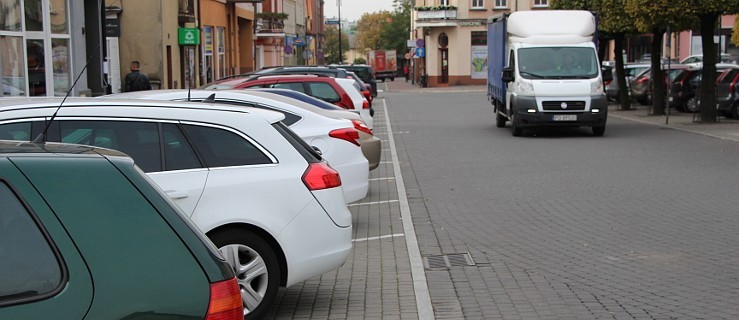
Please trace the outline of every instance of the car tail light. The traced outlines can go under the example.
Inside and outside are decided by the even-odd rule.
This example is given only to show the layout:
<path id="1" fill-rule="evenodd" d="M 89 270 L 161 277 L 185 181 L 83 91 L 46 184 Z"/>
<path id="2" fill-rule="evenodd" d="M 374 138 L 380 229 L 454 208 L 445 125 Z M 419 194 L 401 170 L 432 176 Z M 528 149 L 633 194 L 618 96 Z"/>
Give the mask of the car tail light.
<path id="1" fill-rule="evenodd" d="M 604 86 L 610 85 L 612 81 L 613 80 L 609 81 L 604 81 Z"/>
<path id="2" fill-rule="evenodd" d="M 372 135 L 374 135 L 371 129 L 368 127 L 366 125 L 363 121 L 359 120 L 352 120 L 352 122 L 354 126 L 355 129 L 366 133 Z"/>
<path id="3" fill-rule="evenodd" d="M 314 191 L 332 188 L 341 186 L 341 181 L 339 173 L 332 168 L 325 162 L 319 162 L 317 163 L 311 163 L 303 175 L 302 180 L 306 186 L 310 191 Z"/>
<path id="4" fill-rule="evenodd" d="M 243 319 L 243 304 L 238 284 L 235 278 L 220 282 L 212 283 L 210 286 L 210 301 L 208 311 L 206 316 L 206 320 L 239 320 Z"/>
<path id="5" fill-rule="evenodd" d="M 365 99 L 363 102 L 363 104 L 362 108 L 365 109 L 370 109 L 370 105 L 368 101 Z"/>
<path id="6" fill-rule="evenodd" d="M 359 146 L 359 134 L 355 128 L 345 128 L 333 130 L 329 132 L 329 136 L 335 138 L 345 140 Z"/>
<path id="7" fill-rule="evenodd" d="M 636 83 L 641 84 L 645 83 L 649 81 L 649 79 L 645 77 L 643 77 L 638 79 L 637 78 Z"/>

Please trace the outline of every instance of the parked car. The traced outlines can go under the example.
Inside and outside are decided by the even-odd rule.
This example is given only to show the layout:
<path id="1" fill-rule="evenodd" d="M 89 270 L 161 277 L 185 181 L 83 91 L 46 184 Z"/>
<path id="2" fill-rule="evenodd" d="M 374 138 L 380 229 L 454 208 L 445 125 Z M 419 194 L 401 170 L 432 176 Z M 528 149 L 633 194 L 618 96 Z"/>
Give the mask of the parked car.
<path id="1" fill-rule="evenodd" d="M 339 86 L 349 95 L 354 106 L 353 110 L 359 110 L 360 114 L 367 125 L 371 130 L 373 127 L 373 113 L 369 104 L 369 103 L 362 93 L 362 89 L 358 83 L 352 79 L 344 78 L 337 78 L 336 81 Z"/>
<path id="2" fill-rule="evenodd" d="M 361 64 L 352 64 L 350 65 L 331 65 L 330 67 L 345 69 L 354 73 L 361 78 L 363 82 L 371 86 L 371 91 L 372 97 L 376 97 L 378 93 L 377 90 L 377 84 L 376 80 L 374 76 L 374 70 L 369 65 Z"/>
<path id="3" fill-rule="evenodd" d="M 243 309 L 240 290 L 232 269 L 213 245 L 146 176 L 142 174 L 129 157 L 117 151 L 86 146 L 52 143 L 20 143 L 16 141 L 0 141 L 0 315 L 0 319 L 150 319 L 164 317 L 171 319 L 243 319 Z M 0 138 L 15 138 L 14 134 L 28 134 L 12 131 L 25 125 L 18 122 L 0 129 Z"/>
<path id="4" fill-rule="evenodd" d="M 352 249 L 352 218 L 345 202 L 339 174 L 300 138 L 282 123 L 283 114 L 259 109 L 212 104 L 126 99 L 68 98 L 60 109 L 61 99 L 0 99 L 0 130 L 19 140 L 38 136 L 51 115 L 58 111 L 56 118 L 49 125 L 47 140 L 91 145 L 119 150 L 131 156 L 142 170 L 180 207 L 223 253 L 237 277 L 243 299 L 243 314 L 251 318 L 258 318 L 264 314 L 275 297 L 279 286 L 289 286 L 340 267 L 345 261 Z M 55 173 L 50 175 L 59 183 L 67 182 Z M 132 239 L 127 235 L 116 239 Z M 113 249 L 105 247 L 107 255 Z"/>
<path id="5" fill-rule="evenodd" d="M 739 69 L 734 68 L 732 69 L 727 69 L 718 77 L 716 91 L 718 110 L 724 115 L 735 119 L 739 119 Z"/>
<path id="6" fill-rule="evenodd" d="M 703 61 L 703 57 L 702 53 L 697 55 L 691 55 L 681 60 L 680 61 L 681 64 L 701 64 Z M 720 53 L 720 59 L 719 63 L 737 63 L 736 59 L 734 58 L 730 55 L 726 53 L 722 53 L 721 55 Z"/>
<path id="7" fill-rule="evenodd" d="M 700 107 L 698 89 L 701 85 L 703 72 L 702 65 L 697 64 L 677 75 L 675 79 L 673 80 L 669 98 L 670 106 L 675 108 L 680 111 L 684 111 L 693 113 L 698 112 Z M 724 70 L 728 69 L 739 68 L 739 65 L 727 64 L 717 64 L 716 66 L 717 74 L 720 75 Z"/>
<path id="8" fill-rule="evenodd" d="M 142 91 L 106 96 L 113 98 L 123 99 L 128 98 L 162 100 L 202 102 L 206 100 L 215 103 L 264 109 L 281 113 L 286 117 L 281 121 L 297 134 L 309 145 L 319 149 L 323 157 L 340 174 L 346 202 L 354 202 L 366 197 L 368 189 L 369 166 L 360 146 L 359 135 L 354 125 L 350 120 L 330 118 L 319 114 L 311 110 L 280 101 L 275 100 L 274 94 L 254 93 L 248 90 L 154 90 L 152 91 Z"/>
<path id="9" fill-rule="evenodd" d="M 611 101 L 618 101 L 620 92 L 619 87 L 618 80 L 617 82 L 618 76 L 617 70 L 614 65 L 613 70 L 614 75 L 613 80 L 609 82 L 606 86 L 606 90 L 607 98 Z M 624 67 L 627 87 L 636 75 L 650 67 L 650 64 L 625 64 Z M 631 92 L 629 89 L 629 93 Z"/>
<path id="10" fill-rule="evenodd" d="M 268 98 L 290 104 L 300 108 L 304 108 L 311 111 L 330 118 L 339 119 L 346 119 L 352 122 L 359 135 L 360 146 L 364 155 L 368 159 L 370 171 L 376 169 L 379 165 L 381 157 L 381 139 L 377 138 L 372 131 L 362 120 L 358 113 L 342 109 L 316 98 L 311 97 L 302 93 L 295 91 L 283 89 L 264 88 L 258 89 L 249 89 L 250 93 L 255 94 L 263 94 Z M 325 109 L 315 104 L 324 104 L 328 107 L 339 109 Z"/>
<path id="11" fill-rule="evenodd" d="M 213 83 L 211 89 L 235 89 L 258 88 L 278 88 L 298 91 L 334 104 L 348 110 L 356 110 L 370 129 L 374 126 L 370 112 L 369 105 L 360 104 L 356 104 L 350 93 L 345 91 L 342 86 L 338 83 L 339 80 L 355 82 L 353 80 L 344 78 L 334 78 L 326 76 L 316 75 L 269 75 L 250 80 L 242 79 L 229 79 Z"/>
<path id="12" fill-rule="evenodd" d="M 652 102 L 652 92 L 651 67 L 638 74 L 630 84 L 631 96 L 638 102 L 644 105 L 650 105 Z M 667 86 L 671 83 L 671 79 L 675 79 L 680 73 L 690 68 L 688 65 L 676 64 L 670 66 L 670 70 L 665 70 L 666 75 L 664 80 Z"/>
<path id="13" fill-rule="evenodd" d="M 373 98 L 371 92 L 371 88 L 359 78 L 356 74 L 352 72 L 348 72 L 348 79 L 352 79 L 358 83 L 360 88 L 361 93 L 365 99 L 369 102 L 370 108 L 371 109 L 372 108 L 372 104 Z M 372 116 L 374 116 L 373 112 L 372 111 Z"/>
<path id="14" fill-rule="evenodd" d="M 247 80 L 255 79 L 265 75 L 285 75 L 289 74 L 302 75 L 322 75 L 326 76 L 344 78 L 348 77 L 347 71 L 343 69 L 333 68 L 322 66 L 274 66 L 272 67 L 266 67 L 249 73 L 229 76 L 220 79 L 215 82 L 236 78 Z M 208 86 L 211 84 L 206 84 L 199 89 L 215 89 Z"/>

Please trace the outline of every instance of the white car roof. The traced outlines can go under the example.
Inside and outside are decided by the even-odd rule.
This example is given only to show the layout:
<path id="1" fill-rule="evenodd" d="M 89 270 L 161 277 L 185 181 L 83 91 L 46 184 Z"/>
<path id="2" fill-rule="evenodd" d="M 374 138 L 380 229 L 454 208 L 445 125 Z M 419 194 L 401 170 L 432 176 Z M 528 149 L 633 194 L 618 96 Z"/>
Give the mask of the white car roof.
<path id="1" fill-rule="evenodd" d="M 50 108 L 62 106 L 60 109 L 60 113 L 70 114 L 75 112 L 67 112 L 66 109 L 91 108 L 95 107 L 114 108 L 147 108 L 149 114 L 153 117 L 158 117 L 167 118 L 174 115 L 170 112 L 183 113 L 190 111 L 196 111 L 201 113 L 207 111 L 237 113 L 259 117 L 271 123 L 275 123 L 284 120 L 284 115 L 278 112 L 253 108 L 240 107 L 216 104 L 166 101 L 124 99 L 109 98 L 105 99 L 95 98 L 80 98 L 72 97 L 65 100 L 62 98 L 14 98 L 0 99 L 0 119 L 3 111 Z"/>

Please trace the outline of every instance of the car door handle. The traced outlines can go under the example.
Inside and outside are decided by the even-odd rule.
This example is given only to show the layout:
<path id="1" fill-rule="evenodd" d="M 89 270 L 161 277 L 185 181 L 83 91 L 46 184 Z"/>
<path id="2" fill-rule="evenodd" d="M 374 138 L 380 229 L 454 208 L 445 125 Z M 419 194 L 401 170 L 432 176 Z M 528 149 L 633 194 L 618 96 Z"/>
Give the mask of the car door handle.
<path id="1" fill-rule="evenodd" d="M 181 199 L 186 198 L 188 197 L 188 193 L 184 191 L 168 190 L 164 192 L 172 199 Z"/>

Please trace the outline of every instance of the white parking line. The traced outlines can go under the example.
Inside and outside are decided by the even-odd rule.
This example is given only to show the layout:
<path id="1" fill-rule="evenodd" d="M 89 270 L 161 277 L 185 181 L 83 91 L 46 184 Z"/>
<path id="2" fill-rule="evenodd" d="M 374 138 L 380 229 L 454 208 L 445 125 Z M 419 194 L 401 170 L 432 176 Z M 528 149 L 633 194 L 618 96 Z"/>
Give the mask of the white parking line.
<path id="1" fill-rule="evenodd" d="M 371 181 L 376 181 L 389 180 L 393 180 L 396 178 L 394 177 L 384 177 L 382 178 L 373 178 L 368 180 Z"/>
<path id="2" fill-rule="evenodd" d="M 352 241 L 355 242 L 360 242 L 373 240 L 377 240 L 391 238 L 398 237 L 402 237 L 405 235 L 403 234 L 390 234 L 392 235 L 387 235 L 379 236 L 364 238 L 353 239 Z"/>
<path id="3" fill-rule="evenodd" d="M 395 144 L 387 107 L 386 101 L 383 97 L 383 107 L 391 152 L 398 195 L 400 202 L 400 208 L 409 258 L 410 262 L 419 319 L 430 320 L 435 319 L 429 291 L 419 247 L 414 227 L 412 221 L 411 213 L 407 197 Z"/>
<path id="4" fill-rule="evenodd" d="M 381 204 L 388 203 L 392 203 L 399 202 L 399 200 L 386 200 L 384 201 L 367 202 L 361 203 L 356 203 L 348 204 L 347 207 L 357 206 L 364 205 Z"/>

